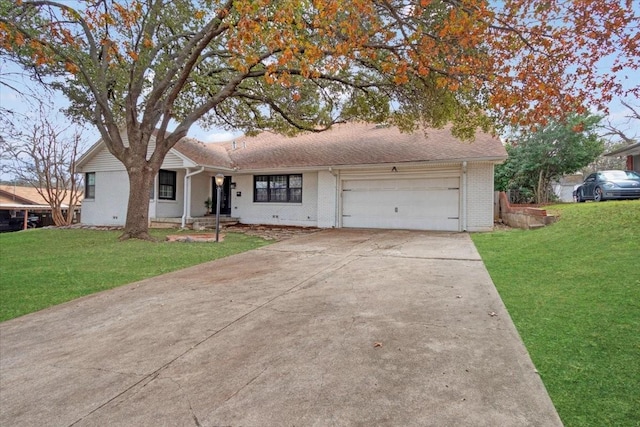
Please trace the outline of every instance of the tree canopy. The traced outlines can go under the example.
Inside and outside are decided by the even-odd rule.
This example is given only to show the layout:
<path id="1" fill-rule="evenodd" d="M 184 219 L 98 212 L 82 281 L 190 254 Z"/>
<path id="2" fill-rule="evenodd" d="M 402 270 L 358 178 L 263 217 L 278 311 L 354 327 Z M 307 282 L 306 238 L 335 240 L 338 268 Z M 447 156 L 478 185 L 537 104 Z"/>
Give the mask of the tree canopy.
<path id="1" fill-rule="evenodd" d="M 523 200 L 528 202 L 531 197 L 535 203 L 545 203 L 552 200 L 551 182 L 567 174 L 574 173 L 594 161 L 604 150 L 604 141 L 597 133 L 601 117 L 593 115 L 573 115 L 563 122 L 555 121 L 533 132 L 527 131 L 513 138 L 506 146 L 509 157 L 506 162 L 496 168 L 496 186 L 499 191 L 518 190 Z"/>
<path id="2" fill-rule="evenodd" d="M 144 197 L 167 152 L 196 122 L 253 132 L 269 129 L 284 133 L 325 130 L 334 122 L 357 119 L 395 124 L 406 130 L 422 125 L 439 127 L 451 121 L 455 135 L 471 137 L 478 126 L 487 129 L 494 123 L 528 124 L 543 123 L 568 111 L 584 111 L 585 105 L 602 106 L 615 95 L 640 94 L 640 82 L 630 88 L 617 78 L 618 70 L 638 67 L 640 37 L 632 0 L 505 0 L 501 2 L 478 0 L 87 0 L 73 2 L 48 0 L 0 0 L 0 55 L 18 62 L 36 78 L 52 83 L 69 98 L 71 117 L 95 124 L 110 152 L 127 167 L 131 188 L 125 236 L 145 236 L 148 213 Z M 610 70 L 601 74 L 595 65 L 605 57 L 614 61 Z M 152 135 L 158 136 L 152 154 L 146 157 Z"/>

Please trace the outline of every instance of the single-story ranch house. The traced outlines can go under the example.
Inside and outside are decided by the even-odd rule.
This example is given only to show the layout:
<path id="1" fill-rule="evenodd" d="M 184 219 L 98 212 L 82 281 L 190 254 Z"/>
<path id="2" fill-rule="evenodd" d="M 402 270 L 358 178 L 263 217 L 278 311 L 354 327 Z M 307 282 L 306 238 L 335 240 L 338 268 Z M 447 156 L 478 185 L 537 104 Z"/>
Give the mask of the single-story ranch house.
<path id="1" fill-rule="evenodd" d="M 156 179 L 149 201 L 150 222 L 172 221 L 185 226 L 206 215 L 205 199 L 216 197 L 215 175 L 221 173 L 225 176 L 221 200 L 221 215 L 232 217 L 245 224 L 269 224 L 332 228 L 376 228 L 463 231 L 484 231 L 493 228 L 493 187 L 494 165 L 504 161 L 507 155 L 502 143 L 493 136 L 478 132 L 472 143 L 453 138 L 450 128 L 421 130 L 411 133 L 402 133 L 395 127 L 362 123 L 335 124 L 330 130 L 319 133 L 306 133 L 290 138 L 266 131 L 254 137 L 243 137 L 231 142 L 206 144 L 189 138 L 182 139 L 167 155 Z M 110 154 L 102 142 L 98 141 L 77 161 L 78 170 L 85 174 L 85 198 L 82 204 L 82 223 L 95 225 L 123 225 L 125 221 L 129 189 L 128 178 L 123 165 Z"/>
<path id="2" fill-rule="evenodd" d="M 625 169 L 640 172 L 640 142 L 629 145 L 618 149 L 604 155 L 606 156 L 615 157 L 626 157 L 626 164 Z"/>

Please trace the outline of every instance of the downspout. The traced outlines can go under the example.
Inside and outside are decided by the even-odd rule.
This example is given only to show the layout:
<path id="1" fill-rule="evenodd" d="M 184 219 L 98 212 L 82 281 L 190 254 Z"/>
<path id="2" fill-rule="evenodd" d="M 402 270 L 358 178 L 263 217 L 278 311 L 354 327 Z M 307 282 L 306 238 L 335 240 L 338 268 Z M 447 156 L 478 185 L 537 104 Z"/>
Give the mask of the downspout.
<path id="1" fill-rule="evenodd" d="M 329 167 L 328 171 L 334 176 L 335 180 L 334 206 L 334 228 L 337 228 L 342 225 L 339 222 L 339 213 L 340 209 L 339 200 L 340 187 L 339 184 L 340 182 L 338 177 L 338 173 L 334 172 L 332 167 Z"/>
<path id="2" fill-rule="evenodd" d="M 463 161 L 462 166 L 463 177 L 462 178 L 462 231 L 465 232 L 467 231 L 467 161 Z"/>
<path id="3" fill-rule="evenodd" d="M 189 168 L 185 169 L 187 172 L 184 178 L 184 196 L 183 215 L 181 219 L 181 228 L 185 228 L 186 224 L 186 220 L 190 215 L 190 210 L 191 188 L 191 182 L 190 178 L 193 176 L 203 172 L 206 168 L 202 167 L 198 170 L 193 172 L 189 172 Z"/>

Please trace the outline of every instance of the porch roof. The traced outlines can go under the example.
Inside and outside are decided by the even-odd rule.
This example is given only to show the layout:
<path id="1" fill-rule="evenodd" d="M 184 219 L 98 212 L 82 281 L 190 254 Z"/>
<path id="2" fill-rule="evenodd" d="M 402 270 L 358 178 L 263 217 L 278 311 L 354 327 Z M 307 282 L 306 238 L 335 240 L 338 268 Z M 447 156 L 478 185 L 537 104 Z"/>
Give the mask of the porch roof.
<path id="1" fill-rule="evenodd" d="M 225 147 L 218 144 L 205 144 L 202 142 L 192 138 L 183 138 L 172 148 L 192 161 L 196 164 L 201 166 L 220 167 L 230 169 L 233 167 L 231 159 Z"/>
<path id="2" fill-rule="evenodd" d="M 636 155 L 640 155 L 640 142 L 638 142 L 618 149 L 604 155 L 607 156 L 619 156 Z"/>

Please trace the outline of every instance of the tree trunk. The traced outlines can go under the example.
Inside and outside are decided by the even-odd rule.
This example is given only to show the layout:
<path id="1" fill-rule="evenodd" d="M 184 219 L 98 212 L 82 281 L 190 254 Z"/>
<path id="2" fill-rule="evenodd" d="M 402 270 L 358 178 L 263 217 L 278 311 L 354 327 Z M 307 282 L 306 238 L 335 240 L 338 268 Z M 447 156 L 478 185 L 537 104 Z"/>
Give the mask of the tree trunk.
<path id="1" fill-rule="evenodd" d="M 535 197 L 536 199 L 536 203 L 540 204 L 544 203 L 544 197 L 545 199 L 544 190 L 544 174 L 542 170 L 539 173 L 538 181 L 537 186 Z"/>
<path id="2" fill-rule="evenodd" d="M 68 225 L 66 222 L 60 206 L 52 206 L 52 219 L 56 227 L 57 226 L 63 226 Z"/>
<path id="3" fill-rule="evenodd" d="M 123 233 L 120 237 L 120 240 L 126 240 L 132 238 L 147 240 L 155 240 L 148 234 L 149 216 L 149 196 L 152 182 L 156 173 L 152 168 L 147 165 L 145 160 L 141 159 L 140 163 L 145 162 L 144 166 L 139 167 L 135 166 L 128 167 L 129 185 L 130 190 L 128 204 L 126 221 Z"/>
<path id="4" fill-rule="evenodd" d="M 67 225 L 71 225 L 73 223 L 74 215 L 76 207 L 75 204 L 70 204 L 67 211 L 65 219 L 65 221 Z"/>

